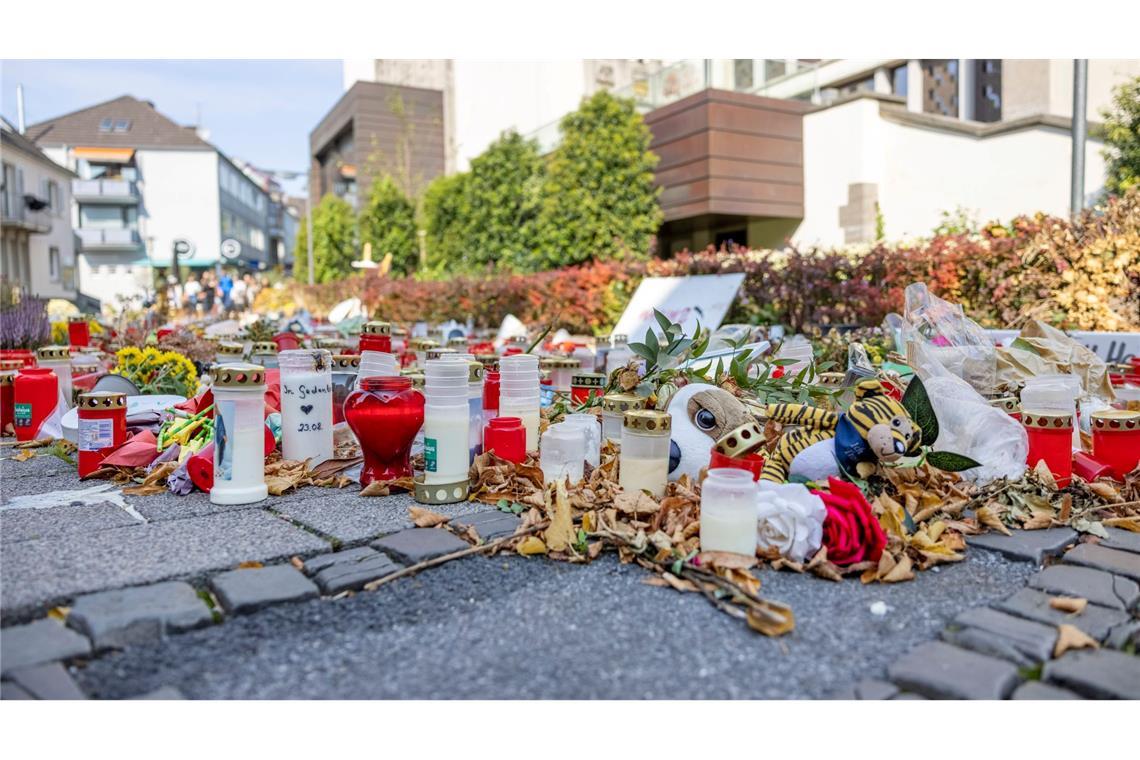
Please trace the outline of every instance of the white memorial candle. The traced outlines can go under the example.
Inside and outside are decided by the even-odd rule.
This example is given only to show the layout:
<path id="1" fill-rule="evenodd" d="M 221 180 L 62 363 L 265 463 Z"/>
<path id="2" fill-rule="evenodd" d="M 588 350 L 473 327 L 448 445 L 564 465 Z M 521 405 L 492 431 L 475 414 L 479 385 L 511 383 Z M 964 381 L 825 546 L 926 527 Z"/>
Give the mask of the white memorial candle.
<path id="1" fill-rule="evenodd" d="M 285 459 L 299 461 L 309 459 L 311 467 L 333 457 L 333 392 L 331 372 L 331 353 L 322 349 L 300 349 L 279 352 L 281 392 L 282 435 L 282 454 Z"/>

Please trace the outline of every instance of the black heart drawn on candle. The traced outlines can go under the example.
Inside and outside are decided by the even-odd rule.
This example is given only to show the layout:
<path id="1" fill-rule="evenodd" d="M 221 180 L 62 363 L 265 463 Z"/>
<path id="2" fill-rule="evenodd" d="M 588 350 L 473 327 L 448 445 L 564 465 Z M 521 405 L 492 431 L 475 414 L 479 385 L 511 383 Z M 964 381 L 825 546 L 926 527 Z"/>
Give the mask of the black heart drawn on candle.
<path id="1" fill-rule="evenodd" d="M 314 405 L 302 405 L 300 408 L 303 413 L 308 414 L 312 411 Z"/>

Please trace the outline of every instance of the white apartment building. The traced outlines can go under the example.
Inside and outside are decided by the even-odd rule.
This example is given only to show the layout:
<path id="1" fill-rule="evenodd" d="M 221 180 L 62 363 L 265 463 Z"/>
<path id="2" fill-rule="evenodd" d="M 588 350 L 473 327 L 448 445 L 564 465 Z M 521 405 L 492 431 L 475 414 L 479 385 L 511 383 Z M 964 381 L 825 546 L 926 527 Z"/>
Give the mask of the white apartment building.
<path id="1" fill-rule="evenodd" d="M 665 217 L 658 244 L 666 252 L 732 241 L 762 248 L 785 244 L 832 246 L 873 242 L 880 224 L 888 241 L 926 235 L 941 222 L 943 213 L 961 210 L 981 222 L 1041 211 L 1064 216 L 1069 210 L 1073 63 L 1069 60 L 977 59 L 686 59 L 501 62 L 372 60 L 344 62 L 346 88 L 359 79 L 437 89 L 444 94 L 451 171 L 460 170 L 504 129 L 513 128 L 551 150 L 558 141 L 558 120 L 585 96 L 604 88 L 634 98 L 654 134 L 652 148 L 662 159 L 656 171 Z M 1086 145 L 1085 201 L 1092 202 L 1104 189 L 1104 164 L 1095 127 L 1115 85 L 1140 74 L 1140 60 L 1089 60 L 1087 116 L 1093 127 Z"/>
<path id="2" fill-rule="evenodd" d="M 52 159 L 73 171 L 74 221 L 79 240 L 78 262 L 81 293 L 115 308 L 147 298 L 153 292 L 155 276 L 172 275 L 173 252 L 177 246 L 179 275 L 223 265 L 259 269 L 268 265 L 268 194 L 205 138 L 196 127 L 179 125 L 157 111 L 152 103 L 125 96 L 27 127 L 27 135 Z"/>
<path id="3" fill-rule="evenodd" d="M 74 174 L 54 162 L 6 120 L 0 120 L 0 158 L 3 180 L 0 197 L 0 276 L 7 285 L 18 288 L 21 293 L 47 298 L 75 300 L 77 295 L 76 278 L 75 237 L 71 222 L 71 184 Z"/>

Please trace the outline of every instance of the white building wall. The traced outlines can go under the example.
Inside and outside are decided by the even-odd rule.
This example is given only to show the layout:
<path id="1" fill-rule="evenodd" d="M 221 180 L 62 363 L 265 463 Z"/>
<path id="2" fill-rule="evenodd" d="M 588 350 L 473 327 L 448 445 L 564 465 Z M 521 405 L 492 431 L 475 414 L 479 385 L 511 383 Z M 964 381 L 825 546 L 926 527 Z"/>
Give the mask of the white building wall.
<path id="1" fill-rule="evenodd" d="M 180 264 L 196 267 L 215 264 L 220 258 L 220 215 L 218 154 L 212 150 L 160 150 L 142 149 L 135 154 L 139 169 L 142 203 L 140 207 L 140 230 L 152 263 L 157 266 L 170 265 L 173 240 L 181 238 L 193 243 L 195 251 L 191 258 L 180 258 Z"/>
<path id="2" fill-rule="evenodd" d="M 61 169 L 57 170 L 31 158 L 17 150 L 4 151 L 4 161 L 22 170 L 24 178 L 24 192 L 47 200 L 43 182 L 49 179 L 55 182 L 59 189 L 57 206 L 46 213 L 52 229 L 46 233 L 29 233 L 28 248 L 31 292 L 42 297 L 51 298 L 74 299 L 77 293 L 75 286 L 75 236 L 72 228 L 71 205 L 71 176 Z M 60 257 L 60 268 L 56 278 L 52 278 L 50 270 L 50 251 L 53 247 L 58 249 Z"/>

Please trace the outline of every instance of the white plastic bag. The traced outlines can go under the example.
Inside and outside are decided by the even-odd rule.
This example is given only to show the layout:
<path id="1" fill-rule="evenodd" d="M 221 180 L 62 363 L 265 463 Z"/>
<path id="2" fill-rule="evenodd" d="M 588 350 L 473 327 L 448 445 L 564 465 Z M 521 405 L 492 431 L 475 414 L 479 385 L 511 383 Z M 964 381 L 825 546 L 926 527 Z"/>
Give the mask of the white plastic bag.
<path id="1" fill-rule="evenodd" d="M 937 451 L 948 451 L 965 455 L 982 465 L 961 473 L 966 480 L 982 485 L 999 478 L 1018 479 L 1025 473 L 1028 454 L 1028 440 L 1026 432 L 1020 422 L 999 409 L 991 406 L 966 382 L 948 373 L 923 380 L 938 422 L 940 433 L 932 448 Z"/>

